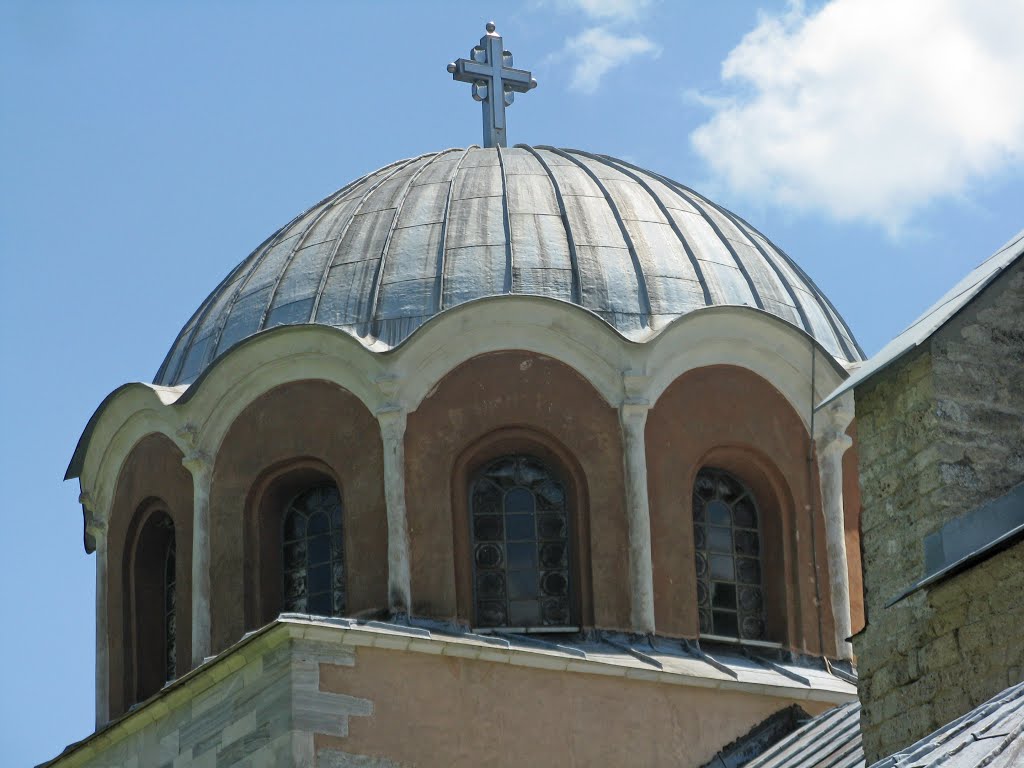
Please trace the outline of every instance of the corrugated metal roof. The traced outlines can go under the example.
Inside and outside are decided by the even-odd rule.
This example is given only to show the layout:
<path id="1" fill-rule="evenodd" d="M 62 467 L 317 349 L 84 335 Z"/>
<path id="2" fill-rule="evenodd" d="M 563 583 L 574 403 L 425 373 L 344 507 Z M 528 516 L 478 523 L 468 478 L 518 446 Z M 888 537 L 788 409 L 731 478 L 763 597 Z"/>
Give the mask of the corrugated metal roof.
<path id="1" fill-rule="evenodd" d="M 1024 765 L 1024 683 L 1018 683 L 913 745 L 874 764 L 871 768 L 973 768 L 980 765 L 989 768 L 1019 768 Z"/>
<path id="2" fill-rule="evenodd" d="M 864 359 L 848 327 L 823 294 L 787 255 L 742 219 L 685 186 L 620 160 L 577 150 L 521 147 L 451 149 L 396 162 L 353 182 L 306 211 L 271 236 L 225 278 L 183 328 L 154 381 L 169 386 L 190 382 L 236 342 L 281 324 L 324 324 L 347 331 L 375 349 L 393 348 L 434 315 L 466 301 L 501 294 L 539 295 L 574 303 L 598 315 L 631 340 L 643 341 L 679 316 L 711 304 L 745 305 L 771 313 L 813 336 L 841 362 Z"/>
<path id="3" fill-rule="evenodd" d="M 1024 229 L 960 281 L 937 302 L 928 309 L 907 328 L 859 368 L 820 404 L 824 405 L 845 392 L 856 387 L 890 365 L 905 354 L 929 338 L 1006 269 L 1024 255 Z"/>
<path id="4" fill-rule="evenodd" d="M 1024 765 L 1024 682 L 1005 690 L 988 701 L 908 747 L 873 764 L 870 768 L 971 768 L 983 765 L 989 768 L 1018 768 Z M 744 768 L 864 768 L 865 762 L 860 733 L 860 704 L 855 702 L 834 708 L 813 719 L 748 764 Z"/>
<path id="5" fill-rule="evenodd" d="M 855 702 L 834 708 L 816 717 L 758 757 L 746 764 L 744 768 L 864 768 L 865 762 L 860 733 L 860 704 Z"/>

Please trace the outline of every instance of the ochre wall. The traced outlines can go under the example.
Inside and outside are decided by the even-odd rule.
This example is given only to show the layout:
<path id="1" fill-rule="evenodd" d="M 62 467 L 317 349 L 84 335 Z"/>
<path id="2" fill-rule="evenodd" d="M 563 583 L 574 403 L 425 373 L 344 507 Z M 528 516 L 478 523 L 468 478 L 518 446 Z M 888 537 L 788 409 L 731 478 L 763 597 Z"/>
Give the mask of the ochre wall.
<path id="1" fill-rule="evenodd" d="M 472 600 L 469 594 L 469 557 L 464 510 L 464 472 L 512 450 L 537 453 L 562 467 L 580 496 L 573 528 L 579 536 L 575 553 L 584 601 L 583 623 L 608 628 L 628 628 L 629 604 L 622 453 L 617 412 L 578 373 L 558 361 L 528 352 L 510 351 L 476 357 L 449 373 L 408 418 L 406 436 L 406 496 L 411 546 L 412 597 L 414 613 L 471 623 Z M 586 593 L 593 594 L 592 613 L 587 608 Z"/>
<path id="2" fill-rule="evenodd" d="M 261 396 L 239 415 L 224 438 L 216 458 L 210 497 L 211 521 L 211 603 L 213 646 L 215 653 L 239 639 L 244 632 L 260 625 L 278 609 L 267 602 L 273 598 L 260 588 L 259 555 L 275 547 L 259 547 L 256 523 L 262 492 L 291 470 L 301 477 L 311 469 L 337 482 L 342 494 L 347 584 L 347 614 L 386 608 L 387 580 L 387 536 L 383 481 L 383 454 L 379 428 L 376 419 L 355 396 L 330 382 L 304 381 L 282 385 Z"/>
<path id="3" fill-rule="evenodd" d="M 744 482 L 756 497 L 762 522 L 762 562 L 765 574 L 768 638 L 800 651 L 836 656 L 827 574 L 827 559 L 816 464 L 808 464 L 809 438 L 801 420 L 781 394 L 759 376 L 745 369 L 722 365 L 688 371 L 668 387 L 651 410 L 647 420 L 646 443 L 654 573 L 656 625 L 660 634 L 690 637 L 698 636 L 695 569 L 693 555 L 692 492 L 697 471 L 705 465 L 727 470 Z M 819 579 L 820 611 L 816 610 L 815 563 Z M 825 640 L 823 652 L 818 636 Z"/>
<path id="4" fill-rule="evenodd" d="M 381 757 L 409 766 L 548 765 L 581 766 L 701 766 L 726 745 L 775 712 L 796 702 L 813 715 L 827 707 L 810 702 L 581 673 L 531 668 L 456 657 L 358 647 L 355 667 L 320 664 L 320 690 L 372 700 L 373 715 L 349 719 L 348 737 L 316 735 L 317 750 L 335 749 L 353 755 Z"/>
<path id="5" fill-rule="evenodd" d="M 183 456 L 171 440 L 160 434 L 151 434 L 138 442 L 130 452 L 121 469 L 111 508 L 107 542 L 107 602 L 109 658 L 109 709 L 111 718 L 123 714 L 134 701 L 134 652 L 132 648 L 132 617 L 130 571 L 131 551 L 140 526 L 148 514 L 157 510 L 164 510 L 173 520 L 176 539 L 176 599 L 177 667 L 180 674 L 189 669 L 191 661 L 191 561 L 193 488 L 191 476 L 181 463 Z M 152 661 L 162 667 L 164 659 L 158 658 Z"/>

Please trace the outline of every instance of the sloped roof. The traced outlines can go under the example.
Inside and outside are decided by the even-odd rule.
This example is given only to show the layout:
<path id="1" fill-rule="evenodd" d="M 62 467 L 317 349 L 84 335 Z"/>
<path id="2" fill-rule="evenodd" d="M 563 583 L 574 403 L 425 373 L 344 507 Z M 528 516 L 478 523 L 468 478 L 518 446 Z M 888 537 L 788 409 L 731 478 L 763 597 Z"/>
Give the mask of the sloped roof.
<path id="1" fill-rule="evenodd" d="M 831 709 L 813 719 L 758 757 L 746 764 L 743 768 L 864 768 L 865 762 L 860 729 L 860 703 L 854 702 Z"/>
<path id="2" fill-rule="evenodd" d="M 983 765 L 989 768 L 1019 768 L 1024 765 L 1024 681 L 1007 689 L 988 701 L 908 747 L 873 764 L 871 768 L 971 768 Z M 831 709 L 808 722 L 795 732 L 747 764 L 743 768 L 866 768 L 860 730 L 861 705 L 855 702 Z"/>
<path id="3" fill-rule="evenodd" d="M 864 357 L 845 322 L 815 284 L 783 251 L 739 217 L 683 185 L 622 160 L 581 151 L 519 145 L 514 148 L 457 148 L 396 162 L 351 183 L 286 224 L 232 270 L 184 326 L 155 378 L 156 385 L 188 384 L 233 345 L 264 330 L 286 324 L 322 324 L 342 329 L 378 352 L 395 347 L 435 315 L 464 302 L 501 294 L 541 295 L 569 302 L 590 310 L 628 338 L 643 342 L 680 315 L 713 305 L 745 305 L 774 315 L 812 336 L 839 361 L 852 362 Z"/>
<path id="4" fill-rule="evenodd" d="M 1024 229 L 967 275 L 901 333 L 856 370 L 834 391 L 821 402 L 822 406 L 846 392 L 858 386 L 884 369 L 929 338 L 951 319 L 965 306 L 1004 271 L 1024 255 Z"/>

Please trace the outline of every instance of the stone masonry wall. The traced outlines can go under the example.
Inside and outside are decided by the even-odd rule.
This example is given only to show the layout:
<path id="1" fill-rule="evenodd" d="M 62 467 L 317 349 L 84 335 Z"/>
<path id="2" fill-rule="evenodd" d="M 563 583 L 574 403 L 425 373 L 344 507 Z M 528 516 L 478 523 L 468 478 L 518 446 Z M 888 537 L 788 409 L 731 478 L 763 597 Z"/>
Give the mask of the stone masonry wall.
<path id="1" fill-rule="evenodd" d="M 963 573 L 886 608 L 884 604 L 924 576 L 924 538 L 950 520 L 1005 492 L 1024 480 L 1024 266 L 1020 262 L 987 287 L 967 308 L 918 349 L 855 390 L 859 437 L 864 583 L 868 626 L 854 641 L 859 666 L 864 744 L 869 764 L 915 741 L 1021 679 L 1024 656 L 1019 637 L 1024 623 L 1024 545 L 1005 551 Z"/>
<path id="2" fill-rule="evenodd" d="M 221 661 L 202 678 L 184 682 L 127 719 L 96 735 L 91 742 L 50 763 L 55 768 L 228 768 L 232 766 L 263 768 L 361 765 L 365 768 L 390 765 L 387 761 L 358 759 L 341 753 L 324 755 L 317 761 L 314 754 L 314 733 L 346 736 L 350 716 L 369 716 L 373 710 L 372 701 L 320 691 L 320 663 L 342 666 L 355 665 L 355 651 L 339 645 L 328 646 L 307 640 L 293 640 L 279 627 L 274 647 L 258 641 Z"/>

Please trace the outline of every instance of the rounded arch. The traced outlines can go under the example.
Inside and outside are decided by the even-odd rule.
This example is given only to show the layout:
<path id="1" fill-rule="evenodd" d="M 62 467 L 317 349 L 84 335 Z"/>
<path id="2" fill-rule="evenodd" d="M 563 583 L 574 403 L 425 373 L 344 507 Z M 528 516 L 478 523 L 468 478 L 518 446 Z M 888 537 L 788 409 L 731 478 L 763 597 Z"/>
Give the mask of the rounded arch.
<path id="1" fill-rule="evenodd" d="M 253 515 L 268 498 L 280 500 L 275 483 L 300 482 L 305 475 L 333 481 L 344 499 L 348 587 L 347 609 L 351 614 L 386 607 L 387 569 L 387 537 L 383 474 L 383 449 L 378 421 L 359 398 L 330 380 L 289 381 L 266 392 L 241 411 L 227 431 L 215 456 L 210 491 L 211 601 L 213 648 L 219 651 L 238 639 L 243 633 L 276 616 L 280 604 L 274 584 L 281 572 L 268 576 L 267 567 L 254 572 L 246 560 L 253 556 L 259 526 L 252 525 Z"/>
<path id="2" fill-rule="evenodd" d="M 169 680 L 174 678 L 187 660 L 179 658 L 177 622 L 179 607 L 175 588 L 181 580 L 178 574 L 177 542 L 180 536 L 166 501 L 157 497 L 149 497 L 140 504 L 129 526 L 126 555 L 123 559 L 121 576 L 126 592 L 123 615 L 123 632 L 125 652 L 124 698 L 129 703 L 139 702 L 156 693 Z M 168 565 L 174 570 L 173 577 L 168 572 Z M 179 606 L 182 613 L 187 611 L 187 606 Z"/>
<path id="3" fill-rule="evenodd" d="M 796 632 L 797 621 L 802 607 L 797 594 L 790 588 L 794 578 L 800 577 L 791 570 L 797 565 L 791 533 L 795 528 L 794 496 L 788 481 L 772 459 L 752 445 L 725 444 L 710 448 L 686 473 L 683 481 L 690 492 L 688 519 L 692 524 L 694 517 L 692 494 L 701 470 L 720 470 L 735 478 L 754 497 L 759 518 L 761 575 L 764 594 L 766 632 L 764 640 L 789 645 Z"/>
<path id="4" fill-rule="evenodd" d="M 495 430 L 475 440 L 461 451 L 452 466 L 451 497 L 453 544 L 456 586 L 457 618 L 461 623 L 474 624 L 473 585 L 473 563 L 471 527 L 472 509 L 471 486 L 482 470 L 494 461 L 507 456 L 522 456 L 537 459 L 554 474 L 563 485 L 566 493 L 571 593 L 570 598 L 570 616 L 576 626 L 594 626 L 590 547 L 590 497 L 584 470 L 570 449 L 553 435 L 539 428 L 507 427 Z"/>
<path id="5" fill-rule="evenodd" d="M 245 626 L 249 631 L 273 620 L 283 610 L 284 602 L 282 572 L 282 527 L 289 502 L 303 492 L 319 486 L 330 485 L 337 489 L 342 501 L 342 513 L 344 518 L 344 490 L 334 470 L 322 460 L 310 457 L 300 457 L 270 466 L 255 482 L 246 502 L 243 537 L 246 555 L 244 559 L 245 609 Z M 349 537 L 344 537 L 346 549 L 350 546 Z M 346 551 L 345 563 L 352 559 Z"/>
<path id="6" fill-rule="evenodd" d="M 110 714 L 116 716 L 127 710 L 141 691 L 147 695 L 159 689 L 163 682 L 155 683 L 156 673 L 148 674 L 141 690 L 137 684 L 142 679 L 134 671 L 138 666 L 137 655 L 141 650 L 148 657 L 151 653 L 140 647 L 136 637 L 142 621 L 134 604 L 136 550 L 143 524 L 157 512 L 164 514 L 173 522 L 175 545 L 175 591 L 177 608 L 175 614 L 177 641 L 176 667 L 179 671 L 188 669 L 191 661 L 191 562 L 193 493 L 191 476 L 182 464 L 182 453 L 175 443 L 161 433 L 150 433 L 138 440 L 126 456 L 115 484 L 110 504 L 107 532 L 107 640 L 109 667 Z M 141 562 L 148 564 L 152 558 L 146 556 Z M 152 616 L 144 622 L 152 624 Z"/>
<path id="7" fill-rule="evenodd" d="M 745 369 L 767 382 L 785 398 L 806 429 L 810 429 L 810 415 L 813 407 L 848 376 L 841 365 L 812 337 L 773 315 L 749 307 L 717 306 L 698 310 L 678 318 L 647 345 L 645 363 L 650 375 L 648 397 L 653 404 L 682 376 L 690 371 L 717 365 L 728 365 Z"/>
<path id="8" fill-rule="evenodd" d="M 588 382 L 608 404 L 617 405 L 622 397 L 622 371 L 633 367 L 632 359 L 641 346 L 627 340 L 597 316 L 577 305 L 544 297 L 524 296 L 497 296 L 471 301 L 448 310 L 433 318 L 401 345 L 385 355 L 398 379 L 400 398 L 412 411 L 454 370 L 473 359 L 491 353 L 512 350 L 522 350 L 559 360 Z"/>
<path id="9" fill-rule="evenodd" d="M 825 564 L 821 523 L 813 513 L 818 507 L 817 473 L 807 428 L 786 397 L 771 383 L 743 366 L 713 365 L 687 371 L 667 386 L 650 412 L 645 433 L 652 532 L 656 622 L 661 632 L 689 637 L 698 636 L 691 494 L 696 474 L 703 465 L 720 468 L 737 475 L 774 509 L 765 519 L 778 522 L 778 531 L 770 530 L 765 543 L 771 550 L 769 557 L 773 586 L 767 601 L 777 609 L 769 617 L 769 635 L 791 648 L 813 653 L 821 653 L 821 623 L 816 605 L 816 590 L 825 595 L 826 586 L 817 584 L 825 571 L 814 566 Z M 829 620 L 822 608 L 822 620 Z"/>
<path id="10" fill-rule="evenodd" d="M 585 378 L 565 362 L 525 350 L 507 350 L 476 356 L 449 372 L 408 417 L 405 435 L 406 477 L 406 502 L 410 533 L 413 610 L 418 614 L 447 619 L 467 617 L 464 600 L 465 585 L 456 585 L 456 529 L 452 505 L 457 502 L 451 471 L 468 447 L 498 431 L 515 428 L 550 436 L 572 456 L 586 481 L 589 533 L 590 573 L 582 576 L 593 581 L 593 625 L 618 629 L 629 629 L 629 599 L 626 566 L 621 554 L 627 534 L 624 469 L 618 413 Z"/>

